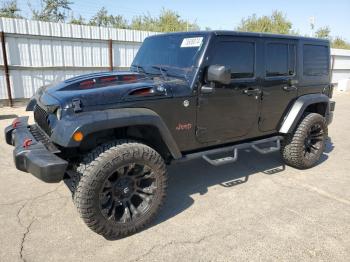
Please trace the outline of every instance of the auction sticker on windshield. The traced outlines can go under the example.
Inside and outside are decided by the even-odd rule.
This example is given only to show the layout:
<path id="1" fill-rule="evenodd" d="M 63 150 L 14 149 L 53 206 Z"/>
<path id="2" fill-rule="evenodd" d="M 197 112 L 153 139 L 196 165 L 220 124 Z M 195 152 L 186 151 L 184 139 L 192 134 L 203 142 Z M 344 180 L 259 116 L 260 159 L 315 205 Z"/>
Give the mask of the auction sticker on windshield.
<path id="1" fill-rule="evenodd" d="M 181 48 L 192 47 L 198 47 L 202 44 L 203 38 L 204 37 L 193 37 L 191 38 L 184 38 L 181 44 Z"/>

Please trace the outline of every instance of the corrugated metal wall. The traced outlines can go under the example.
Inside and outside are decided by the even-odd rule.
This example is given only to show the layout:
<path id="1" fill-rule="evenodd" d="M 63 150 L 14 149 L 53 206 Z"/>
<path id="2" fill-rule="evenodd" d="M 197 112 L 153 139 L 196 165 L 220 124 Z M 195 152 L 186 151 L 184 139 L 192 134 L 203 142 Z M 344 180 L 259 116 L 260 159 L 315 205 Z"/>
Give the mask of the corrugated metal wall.
<path id="1" fill-rule="evenodd" d="M 350 50 L 338 49 L 333 49 L 331 50 L 332 60 L 332 68 L 333 66 L 332 75 L 332 83 L 338 83 L 339 80 L 344 79 L 350 79 Z"/>
<path id="2" fill-rule="evenodd" d="M 10 79 L 13 98 L 27 98 L 31 97 L 37 88 L 41 86 L 66 79 L 73 76 L 85 73 L 97 71 L 106 71 L 109 67 L 108 39 L 112 39 L 113 47 L 113 65 L 115 69 L 121 69 L 129 67 L 140 45 L 145 38 L 156 33 L 150 32 L 111 28 L 45 22 L 20 19 L 0 18 L 0 31 L 5 31 L 7 56 L 10 72 Z M 7 95 L 3 67 L 3 60 L 1 46 L 0 47 L 0 99 L 7 99 Z"/>

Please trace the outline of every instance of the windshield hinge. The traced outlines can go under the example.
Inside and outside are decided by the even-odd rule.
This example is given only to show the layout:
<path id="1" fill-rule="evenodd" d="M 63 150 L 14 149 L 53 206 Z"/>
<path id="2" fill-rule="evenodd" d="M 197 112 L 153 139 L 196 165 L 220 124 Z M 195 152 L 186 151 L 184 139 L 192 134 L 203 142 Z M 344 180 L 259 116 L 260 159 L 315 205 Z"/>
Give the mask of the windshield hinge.
<path id="1" fill-rule="evenodd" d="M 72 106 L 75 113 L 83 111 L 82 110 L 82 104 L 80 99 L 79 98 L 75 98 L 73 99 L 72 100 Z"/>

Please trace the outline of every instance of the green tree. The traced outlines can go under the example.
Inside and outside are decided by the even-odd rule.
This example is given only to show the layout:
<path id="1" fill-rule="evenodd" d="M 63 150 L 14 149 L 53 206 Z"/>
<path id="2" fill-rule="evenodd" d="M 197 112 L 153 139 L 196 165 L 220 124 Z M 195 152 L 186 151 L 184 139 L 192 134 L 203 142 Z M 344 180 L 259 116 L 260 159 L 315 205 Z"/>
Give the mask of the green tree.
<path id="1" fill-rule="evenodd" d="M 195 23 L 191 23 L 182 19 L 181 18 L 179 14 L 174 11 L 165 9 L 163 9 L 158 19 L 158 28 L 160 32 L 166 32 L 187 31 L 194 31 L 199 30 L 199 26 Z"/>
<path id="2" fill-rule="evenodd" d="M 330 32 L 331 32 L 329 27 L 327 26 L 323 27 L 322 27 L 318 29 L 315 33 L 315 37 L 319 38 L 328 39 L 330 38 Z"/>
<path id="3" fill-rule="evenodd" d="M 350 43 L 348 42 L 347 42 L 341 38 L 340 37 L 336 37 L 332 42 L 331 44 L 332 48 L 346 49 L 350 49 Z"/>
<path id="4" fill-rule="evenodd" d="M 135 17 L 134 18 L 131 23 L 131 28 L 137 30 L 155 31 L 162 32 L 190 31 L 195 31 L 200 29 L 196 22 L 191 23 L 181 18 L 179 14 L 174 11 L 166 9 L 162 9 L 161 13 L 160 13 L 159 17 L 153 17 L 149 14 Z"/>
<path id="5" fill-rule="evenodd" d="M 264 32 L 268 33 L 289 34 L 295 34 L 295 31 L 292 31 L 292 24 L 281 11 L 274 11 L 270 16 L 264 16 L 258 17 L 254 14 L 246 19 L 242 19 L 236 30 L 240 31 L 251 32 Z"/>
<path id="6" fill-rule="evenodd" d="M 315 33 L 315 36 L 319 38 L 328 39 L 329 39 L 331 43 L 331 47 L 333 48 L 346 49 L 350 49 L 350 43 L 344 40 L 340 37 L 331 38 L 331 31 L 329 27 L 327 26 L 319 28 Z"/>
<path id="7" fill-rule="evenodd" d="M 127 20 L 121 15 L 115 15 L 108 14 L 107 8 L 103 7 L 90 19 L 89 24 L 95 26 L 103 26 L 121 28 L 129 28 L 129 26 Z"/>
<path id="8" fill-rule="evenodd" d="M 16 0 L 13 0 L 9 1 L 4 1 L 1 6 L 0 11 L 0 17 L 17 18 L 21 18 L 23 17 L 19 14 L 21 10 L 19 8 Z"/>
<path id="9" fill-rule="evenodd" d="M 70 5 L 73 3 L 66 0 L 42 0 L 43 5 L 41 10 L 32 10 L 32 18 L 35 20 L 54 22 L 63 22 L 66 20 L 67 16 L 67 11 L 71 10 Z"/>
<path id="10" fill-rule="evenodd" d="M 132 20 L 130 27 L 135 30 L 153 31 L 157 31 L 158 29 L 158 22 L 157 18 L 152 17 L 150 14 L 146 14 L 148 15 L 143 15 L 135 16 Z"/>
<path id="11" fill-rule="evenodd" d="M 71 18 L 69 22 L 69 23 L 79 25 L 85 25 L 86 23 L 84 18 L 80 15 L 76 18 L 73 16 Z"/>

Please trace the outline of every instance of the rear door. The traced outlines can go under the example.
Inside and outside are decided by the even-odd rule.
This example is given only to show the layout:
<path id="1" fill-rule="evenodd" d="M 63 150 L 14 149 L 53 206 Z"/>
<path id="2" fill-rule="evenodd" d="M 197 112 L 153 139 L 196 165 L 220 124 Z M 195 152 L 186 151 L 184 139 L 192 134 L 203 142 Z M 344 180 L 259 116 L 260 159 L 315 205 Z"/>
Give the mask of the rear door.
<path id="1" fill-rule="evenodd" d="M 270 39 L 266 39 L 264 45 L 264 60 L 265 69 L 264 76 L 262 80 L 262 89 L 263 93 L 262 98 L 262 103 L 261 114 L 259 120 L 259 129 L 264 132 L 276 130 L 284 112 L 287 110 L 290 103 L 297 95 L 298 85 L 296 65 L 297 65 L 297 40 Z"/>

